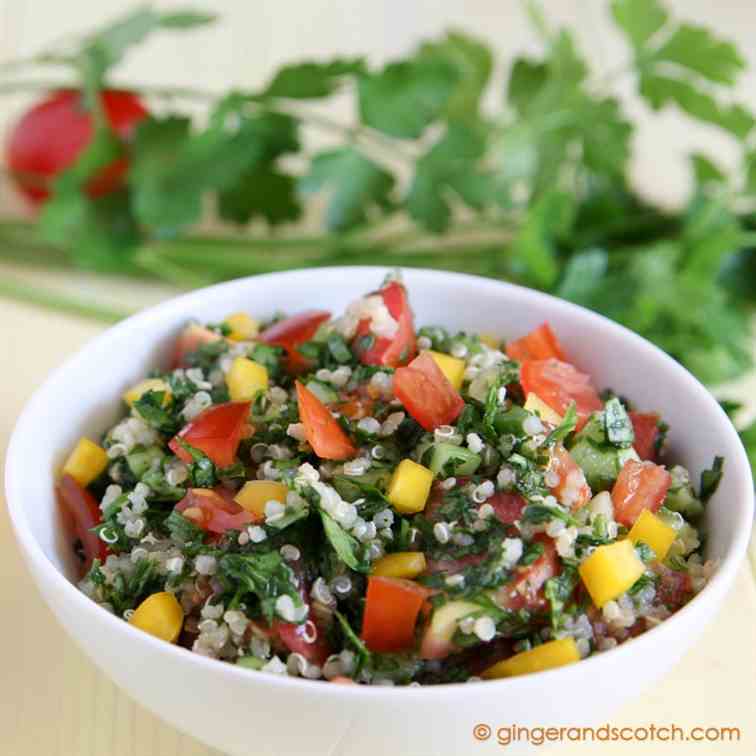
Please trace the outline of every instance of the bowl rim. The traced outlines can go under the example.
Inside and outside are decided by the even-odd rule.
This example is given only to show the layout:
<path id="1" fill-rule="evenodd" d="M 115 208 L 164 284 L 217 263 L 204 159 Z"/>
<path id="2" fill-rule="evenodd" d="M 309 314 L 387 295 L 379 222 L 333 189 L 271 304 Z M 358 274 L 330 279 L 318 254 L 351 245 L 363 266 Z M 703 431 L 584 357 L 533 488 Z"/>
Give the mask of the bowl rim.
<path id="1" fill-rule="evenodd" d="M 313 275 L 363 277 L 384 276 L 396 268 L 378 266 L 334 266 L 290 270 L 240 278 L 187 292 L 140 311 L 104 331 L 89 341 L 50 373 L 25 404 L 15 423 L 6 452 L 5 487 L 10 521 L 23 555 L 34 568 L 32 576 L 46 575 L 61 600 L 73 602 L 75 609 L 113 633 L 148 650 L 174 655 L 176 659 L 238 680 L 242 684 L 293 687 L 303 692 L 310 689 L 330 698 L 363 697 L 396 701 L 399 696 L 417 696 L 447 701 L 461 695 L 478 696 L 482 689 L 501 692 L 505 689 L 514 694 L 533 684 L 548 684 L 562 675 L 573 665 L 506 679 L 417 686 L 322 685 L 323 680 L 310 680 L 280 675 L 250 675 L 249 670 L 200 655 L 180 646 L 169 644 L 137 629 L 103 608 L 84 594 L 54 566 L 31 531 L 24 512 L 22 440 L 36 431 L 32 422 L 39 406 L 45 406 L 57 383 L 64 380 L 89 353 L 119 334 L 149 323 L 164 314 L 184 312 L 189 320 L 192 311 L 205 297 L 248 286 L 285 285 L 287 279 Z M 563 312 L 596 319 L 620 334 L 637 348 L 651 353 L 705 402 L 709 403 L 723 422 L 721 433 L 735 443 L 736 454 L 727 459 L 728 473 L 740 477 L 740 495 L 744 503 L 732 546 L 702 590 L 680 609 L 658 625 L 608 651 L 578 661 L 581 671 L 588 673 L 596 667 L 617 663 L 630 654 L 647 652 L 663 634 L 674 635 L 686 617 L 698 611 L 705 602 L 718 600 L 728 588 L 745 556 L 753 519 L 754 495 L 750 464 L 732 423 L 713 396 L 689 371 L 655 345 L 623 326 L 583 307 L 542 292 L 499 280 L 469 274 L 420 268 L 407 268 L 402 270 L 406 277 L 440 281 L 453 279 L 461 285 L 488 289 L 506 298 L 508 293 L 542 302 L 557 315 Z"/>

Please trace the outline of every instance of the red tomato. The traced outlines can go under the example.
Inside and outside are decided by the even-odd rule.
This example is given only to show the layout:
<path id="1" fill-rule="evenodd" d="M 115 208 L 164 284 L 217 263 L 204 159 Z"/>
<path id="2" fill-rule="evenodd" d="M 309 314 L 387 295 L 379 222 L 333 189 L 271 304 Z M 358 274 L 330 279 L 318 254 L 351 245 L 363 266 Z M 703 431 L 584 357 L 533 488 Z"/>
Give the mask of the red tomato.
<path id="1" fill-rule="evenodd" d="M 464 401 L 444 375 L 429 353 L 423 352 L 407 366 L 396 369 L 394 376 L 394 392 L 410 415 L 427 431 L 432 431 L 439 426 L 453 422 L 464 408 Z"/>
<path id="2" fill-rule="evenodd" d="M 506 344 L 506 354 L 512 359 L 522 362 L 528 360 L 542 360 L 554 358 L 564 362 L 569 362 L 564 351 L 549 323 L 544 323 L 525 336 Z"/>
<path id="3" fill-rule="evenodd" d="M 361 637 L 370 650 L 381 653 L 400 651 L 413 646 L 416 621 L 421 608 L 428 595 L 428 590 L 408 580 L 375 576 L 369 577 L 368 582 Z"/>
<path id="4" fill-rule="evenodd" d="M 171 364 L 172 368 L 184 367 L 186 365 L 185 360 L 187 355 L 195 351 L 204 344 L 222 339 L 221 335 L 195 323 L 192 323 L 185 327 L 177 339 L 174 347 L 174 351 Z"/>
<path id="5" fill-rule="evenodd" d="M 357 450 L 329 410 L 309 389 L 297 381 L 296 386 L 300 418 L 305 427 L 305 434 L 308 441 L 317 455 L 323 459 L 342 460 L 355 456 Z"/>
<path id="6" fill-rule="evenodd" d="M 638 462 L 634 460 L 628 460 L 620 472 L 611 493 L 615 519 L 622 524 L 628 527 L 632 526 L 642 510 L 647 509 L 654 513 L 661 507 L 671 483 L 671 477 L 665 468 L 648 461 Z"/>
<path id="7" fill-rule="evenodd" d="M 36 205 L 49 197 L 55 177 L 71 165 L 92 139 L 92 115 L 82 107 L 80 93 L 75 90 L 62 90 L 51 94 L 24 114 L 11 132 L 6 148 L 7 163 L 16 184 L 22 193 Z M 107 90 L 102 93 L 102 105 L 111 128 L 124 141 L 128 139 L 136 125 L 150 114 L 135 94 L 123 91 Z M 90 196 L 100 196 L 116 189 L 121 185 L 128 168 L 128 158 L 121 157 L 106 167 L 91 180 L 87 189 Z"/>
<path id="8" fill-rule="evenodd" d="M 405 365 L 417 355 L 416 339 L 412 314 L 405 287 L 397 281 L 391 281 L 382 290 L 373 294 L 379 294 L 390 314 L 398 324 L 397 334 L 391 338 L 373 336 L 370 330 L 370 320 L 364 319 L 358 325 L 352 346 L 363 364 L 395 367 L 401 365 Z M 364 348 L 362 339 L 372 336 L 370 345 Z"/>
<path id="9" fill-rule="evenodd" d="M 57 495 L 64 519 L 82 545 L 85 558 L 84 571 L 88 571 L 94 559 L 104 562 L 108 554 L 107 546 L 96 534 L 91 531 L 101 520 L 101 513 L 98 503 L 92 494 L 78 483 L 74 478 L 67 474 L 60 479 L 57 485 Z"/>
<path id="10" fill-rule="evenodd" d="M 584 426 L 592 412 L 601 410 L 603 405 L 588 375 L 580 372 L 572 365 L 552 358 L 545 360 L 526 361 L 522 363 L 520 373 L 520 382 L 526 395 L 532 392 L 559 414 L 563 416 L 572 401 L 576 402 L 577 416 L 577 431 Z"/>
<path id="11" fill-rule="evenodd" d="M 590 500 L 592 493 L 582 470 L 562 444 L 556 444 L 553 450 L 549 470 L 559 476 L 559 482 L 549 490 L 560 502 L 574 511 L 580 508 Z"/>
<path id="12" fill-rule="evenodd" d="M 301 654 L 311 663 L 323 666 L 331 651 L 324 629 L 310 619 L 306 622 L 299 624 L 275 621 L 273 625 L 274 631 L 289 651 Z M 313 632 L 313 626 L 316 634 L 314 641 L 310 640 L 308 634 Z"/>
<path id="13" fill-rule="evenodd" d="M 219 467 L 226 467 L 234 463 L 238 446 L 247 428 L 247 421 L 251 403 L 247 402 L 229 402 L 209 407 L 203 411 L 193 420 L 188 423 L 169 443 L 171 450 L 183 461 L 188 463 L 192 462 L 191 454 L 179 444 L 179 439 L 201 451 Z"/>
<path id="14" fill-rule="evenodd" d="M 529 610 L 540 610 L 545 608 L 547 603 L 543 593 L 543 586 L 548 579 L 555 576 L 559 573 L 559 560 L 553 540 L 543 534 L 537 534 L 533 540 L 542 543 L 545 551 L 531 565 L 517 567 L 515 571 L 516 575 L 512 581 L 498 589 L 495 600 L 502 607 L 514 610 L 525 608 Z"/>
<path id="15" fill-rule="evenodd" d="M 265 343 L 282 347 L 286 350 L 287 354 L 288 369 L 293 373 L 301 373 L 309 364 L 305 357 L 298 352 L 296 347 L 313 338 L 321 324 L 329 320 L 331 316 L 330 312 L 322 310 L 307 310 L 282 320 L 274 324 L 261 333 L 259 338 Z"/>
<path id="16" fill-rule="evenodd" d="M 656 413 L 643 413 L 631 411 L 629 414 L 633 427 L 635 436 L 634 449 L 642 460 L 655 461 L 657 452 L 656 443 L 659 434 L 658 424 L 661 417 Z"/>
<path id="17" fill-rule="evenodd" d="M 215 489 L 209 489 L 193 488 L 188 490 L 184 498 L 175 505 L 176 511 L 183 513 L 189 511 L 187 518 L 206 531 L 217 534 L 222 534 L 229 530 L 239 530 L 256 521 L 255 517 L 240 506 L 227 494 L 226 490 L 219 487 Z"/>
<path id="18" fill-rule="evenodd" d="M 515 521 L 520 518 L 523 510 L 526 505 L 526 501 L 518 494 L 508 493 L 498 491 L 485 502 L 489 504 L 493 507 L 496 518 L 503 524 L 508 525 L 514 525 Z"/>

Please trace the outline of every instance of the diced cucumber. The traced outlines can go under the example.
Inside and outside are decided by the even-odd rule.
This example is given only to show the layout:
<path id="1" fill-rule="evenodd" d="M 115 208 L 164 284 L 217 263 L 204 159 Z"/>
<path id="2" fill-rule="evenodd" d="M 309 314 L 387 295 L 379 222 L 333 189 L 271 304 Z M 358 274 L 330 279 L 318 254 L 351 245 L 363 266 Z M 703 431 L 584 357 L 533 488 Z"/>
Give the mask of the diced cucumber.
<path id="1" fill-rule="evenodd" d="M 129 453 L 126 458 L 129 468 L 134 476 L 139 479 L 149 470 L 155 466 L 159 460 L 163 459 L 165 455 L 163 451 L 156 446 L 145 448 L 140 448 Z"/>
<path id="2" fill-rule="evenodd" d="M 434 444 L 429 466 L 436 476 L 443 477 L 460 476 L 468 476 L 474 474 L 481 462 L 481 457 L 467 448 L 448 443 L 439 442 Z"/>
<path id="3" fill-rule="evenodd" d="M 611 489 L 625 462 L 631 459 L 639 459 L 633 448 L 621 449 L 609 446 L 599 446 L 584 438 L 578 438 L 569 450 L 571 455 L 575 461 L 582 469 L 589 485 L 594 493 Z"/>
<path id="4" fill-rule="evenodd" d="M 523 424 L 533 414 L 518 405 L 513 405 L 509 410 L 498 412 L 494 418 L 494 427 L 499 434 L 511 434 L 520 437 L 528 435 L 524 429 Z"/>
<path id="5" fill-rule="evenodd" d="M 703 504 L 695 495 L 693 488 L 690 483 L 688 471 L 677 464 L 670 471 L 672 481 L 665 500 L 664 506 L 671 510 L 679 513 L 690 519 L 695 520 L 703 513 Z"/>
<path id="6" fill-rule="evenodd" d="M 310 390 L 319 400 L 325 404 L 330 404 L 338 401 L 339 395 L 331 386 L 321 381 L 312 378 L 306 385 L 306 388 Z"/>
<path id="7" fill-rule="evenodd" d="M 245 668 L 256 670 L 260 670 L 266 664 L 265 660 L 259 658 L 254 656 L 245 656 L 237 659 L 236 664 Z"/>

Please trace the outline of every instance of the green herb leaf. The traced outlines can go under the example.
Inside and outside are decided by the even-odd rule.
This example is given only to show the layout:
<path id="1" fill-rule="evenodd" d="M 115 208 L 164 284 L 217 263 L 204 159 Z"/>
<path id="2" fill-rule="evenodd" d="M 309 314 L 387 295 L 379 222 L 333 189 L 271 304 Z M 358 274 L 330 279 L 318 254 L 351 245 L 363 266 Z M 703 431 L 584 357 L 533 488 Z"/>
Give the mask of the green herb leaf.
<path id="1" fill-rule="evenodd" d="M 549 433 L 542 445 L 547 447 L 559 442 L 563 442 L 575 430 L 577 422 L 577 417 L 576 404 L 573 400 L 569 405 L 560 424 Z"/>
<path id="2" fill-rule="evenodd" d="M 558 630 L 561 624 L 561 620 L 564 608 L 572 596 L 574 590 L 578 582 L 578 573 L 576 569 L 569 565 L 565 565 L 560 575 L 548 579 L 544 585 L 544 595 L 549 602 L 551 622 L 553 630 Z"/>
<path id="3" fill-rule="evenodd" d="M 315 99 L 329 96 L 336 92 L 345 77 L 361 74 L 365 69 L 364 61 L 361 57 L 352 59 L 336 59 L 327 63 L 305 62 L 287 65 L 279 69 L 260 97 L 268 98 Z"/>
<path id="4" fill-rule="evenodd" d="M 702 471 L 701 476 L 699 498 L 704 504 L 714 495 L 721 481 L 723 475 L 724 459 L 718 456 L 714 458 L 711 468 Z"/>
<path id="5" fill-rule="evenodd" d="M 612 13 L 616 22 L 627 35 L 635 49 L 642 49 L 656 33 L 660 31 L 667 21 L 668 14 L 661 4 L 656 0 L 613 0 L 611 7 Z"/>
<path id="6" fill-rule="evenodd" d="M 732 43 L 717 39 L 705 27 L 681 24 L 654 53 L 653 61 L 675 64 L 694 72 L 715 83 L 731 85 L 745 68 L 745 61 Z"/>
<path id="7" fill-rule="evenodd" d="M 369 211 L 373 208 L 388 210 L 391 206 L 390 196 L 394 181 L 391 175 L 355 148 L 348 146 L 319 153 L 313 158 L 309 173 L 300 180 L 299 189 L 306 194 L 328 189 L 330 195 L 326 212 L 326 223 L 329 228 L 335 230 L 345 230 L 361 224 L 367 220 Z"/>
<path id="8" fill-rule="evenodd" d="M 366 125 L 393 136 L 412 139 L 420 137 L 424 130 L 447 109 L 459 78 L 457 70 L 445 60 L 422 59 L 388 64 L 381 72 L 360 76 L 358 87 L 360 117 Z"/>
<path id="9" fill-rule="evenodd" d="M 292 570 L 288 567 L 278 551 L 269 551 L 246 555 L 226 553 L 219 560 L 220 574 L 234 585 L 240 584 L 246 592 L 253 594 L 259 599 L 262 613 L 269 622 L 274 618 L 276 600 L 279 596 L 286 595 L 290 596 L 296 606 L 302 606 L 302 599 L 294 583 Z"/>
<path id="10" fill-rule="evenodd" d="M 443 231 L 449 226 L 452 213 L 452 202 L 456 200 L 476 209 L 480 209 L 491 202 L 492 188 L 491 177 L 478 169 L 477 164 L 484 154 L 485 142 L 480 130 L 467 127 L 457 122 L 448 126 L 444 135 L 417 162 L 415 175 L 406 198 L 407 209 L 413 219 L 435 232 Z"/>
<path id="11" fill-rule="evenodd" d="M 360 543 L 328 514 L 324 511 L 320 510 L 324 531 L 330 543 L 340 558 L 347 566 L 356 571 L 367 572 L 369 567 L 358 553 L 360 549 Z"/>

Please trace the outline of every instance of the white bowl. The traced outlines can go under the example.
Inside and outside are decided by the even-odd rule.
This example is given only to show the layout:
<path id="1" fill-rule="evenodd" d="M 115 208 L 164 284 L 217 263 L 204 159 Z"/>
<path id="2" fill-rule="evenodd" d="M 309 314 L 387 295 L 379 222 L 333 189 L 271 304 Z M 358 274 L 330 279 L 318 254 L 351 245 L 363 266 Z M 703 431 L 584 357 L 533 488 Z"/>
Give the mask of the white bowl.
<path id="1" fill-rule="evenodd" d="M 669 458 L 688 466 L 695 479 L 717 454 L 726 458 L 723 482 L 707 508 L 707 557 L 721 560 L 720 567 L 703 591 L 668 621 L 613 650 L 557 670 L 500 681 L 410 688 L 352 687 L 261 674 L 202 657 L 153 638 L 108 613 L 78 591 L 73 582 L 74 562 L 68 541 L 62 535 L 53 494 L 55 473 L 68 449 L 82 433 L 98 435 L 122 413 L 118 399 L 123 389 L 164 360 L 174 336 L 190 317 L 216 322 L 231 311 L 246 310 L 258 316 L 313 307 L 339 312 L 351 299 L 379 285 L 386 271 L 375 266 L 304 270 L 247 278 L 190 293 L 135 315 L 99 336 L 55 372 L 33 396 L 17 423 L 7 454 L 6 485 L 10 515 L 24 556 L 42 595 L 65 629 L 98 665 L 137 701 L 180 729 L 229 754 L 385 754 L 457 754 L 474 746 L 473 728 L 478 722 L 493 728 L 486 750 L 496 750 L 496 727 L 514 723 L 568 725 L 597 721 L 664 675 L 697 638 L 717 610 L 744 555 L 752 521 L 753 485 L 748 461 L 732 425 L 709 392 L 676 362 L 635 334 L 584 309 L 537 292 L 483 278 L 413 269 L 404 272 L 417 322 L 518 337 L 545 320 L 551 321 L 568 353 L 581 368 L 591 373 L 599 387 L 611 387 L 632 399 L 640 408 L 659 410 L 670 425 Z"/>

